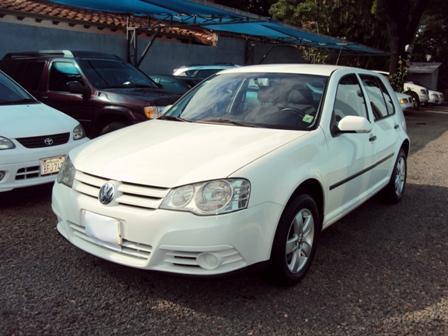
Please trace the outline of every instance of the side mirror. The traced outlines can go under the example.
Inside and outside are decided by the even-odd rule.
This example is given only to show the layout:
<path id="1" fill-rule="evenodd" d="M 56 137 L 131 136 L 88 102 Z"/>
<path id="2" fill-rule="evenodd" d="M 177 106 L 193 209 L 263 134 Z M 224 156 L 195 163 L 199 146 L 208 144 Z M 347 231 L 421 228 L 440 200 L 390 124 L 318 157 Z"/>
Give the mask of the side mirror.
<path id="1" fill-rule="evenodd" d="M 78 81 L 70 81 L 66 83 L 67 88 L 70 93 L 78 94 L 82 94 L 83 96 L 87 96 L 90 92 L 88 88 L 82 83 Z"/>
<path id="2" fill-rule="evenodd" d="M 345 116 L 339 121 L 338 126 L 338 131 L 341 133 L 369 133 L 372 129 L 371 123 L 365 118 L 364 117 L 356 116 Z"/>

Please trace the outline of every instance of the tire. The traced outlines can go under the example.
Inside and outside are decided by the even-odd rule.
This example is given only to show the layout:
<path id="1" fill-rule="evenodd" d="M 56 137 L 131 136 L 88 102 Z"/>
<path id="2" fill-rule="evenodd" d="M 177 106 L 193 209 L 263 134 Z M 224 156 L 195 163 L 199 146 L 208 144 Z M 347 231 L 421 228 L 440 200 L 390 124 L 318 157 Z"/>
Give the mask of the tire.
<path id="1" fill-rule="evenodd" d="M 415 94 L 417 93 L 411 91 L 409 94 L 411 95 L 413 102 L 413 108 L 414 110 L 418 110 L 420 107 L 421 106 L 418 94 Z"/>
<path id="2" fill-rule="evenodd" d="M 119 122 L 115 121 L 107 124 L 103 127 L 101 129 L 99 133 L 99 135 L 103 135 L 111 132 L 125 127 L 129 125 L 128 124 L 124 122 Z"/>
<path id="3" fill-rule="evenodd" d="M 268 276 L 278 284 L 285 286 L 291 286 L 297 284 L 306 274 L 311 264 L 316 251 L 316 247 L 321 228 L 321 219 L 317 205 L 313 198 L 307 194 L 300 194 L 291 201 L 287 206 L 282 215 L 278 225 L 273 243 L 270 261 L 269 263 Z M 292 252 L 287 253 L 287 245 Z M 305 219 L 301 222 L 296 220 L 299 218 Z"/>
<path id="4" fill-rule="evenodd" d="M 407 168 L 407 158 L 405 153 L 403 149 L 401 149 L 397 157 L 390 180 L 387 186 L 383 190 L 382 195 L 385 202 L 391 204 L 395 204 L 399 202 L 402 198 L 404 194 L 406 188 Z"/>

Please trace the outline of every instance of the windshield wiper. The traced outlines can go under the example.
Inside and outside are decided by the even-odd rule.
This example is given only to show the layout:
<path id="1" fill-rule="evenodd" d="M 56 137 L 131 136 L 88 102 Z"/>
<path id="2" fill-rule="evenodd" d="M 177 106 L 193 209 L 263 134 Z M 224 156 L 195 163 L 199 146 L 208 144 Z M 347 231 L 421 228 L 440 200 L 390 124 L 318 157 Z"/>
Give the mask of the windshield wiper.
<path id="1" fill-rule="evenodd" d="M 190 121 L 179 117 L 168 115 L 163 115 L 159 117 L 156 119 L 163 120 L 177 121 L 186 122 L 190 122 Z"/>
<path id="2" fill-rule="evenodd" d="M 219 118 L 217 119 L 210 119 L 198 120 L 194 122 L 203 123 L 219 123 L 233 125 L 237 126 L 252 127 L 257 127 L 255 125 L 243 122 L 225 119 Z"/>

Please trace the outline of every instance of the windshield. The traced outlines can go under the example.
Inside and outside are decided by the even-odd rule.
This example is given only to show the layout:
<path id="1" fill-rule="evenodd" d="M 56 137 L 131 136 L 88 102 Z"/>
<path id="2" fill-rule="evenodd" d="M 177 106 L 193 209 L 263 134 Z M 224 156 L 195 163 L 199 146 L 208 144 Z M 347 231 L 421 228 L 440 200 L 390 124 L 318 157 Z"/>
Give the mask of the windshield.
<path id="1" fill-rule="evenodd" d="M 14 82 L 2 73 L 0 71 L 0 105 L 21 104 L 34 103 L 38 102 L 29 94 L 25 90 L 20 87 Z"/>
<path id="2" fill-rule="evenodd" d="M 243 126 L 260 127 L 299 130 L 311 129 L 315 122 L 326 83 L 328 77 L 312 75 L 275 73 L 239 73 L 235 74 L 224 74 L 213 77 L 200 84 L 177 103 L 161 118 L 165 119 L 196 122 L 219 123 Z"/>
<path id="3" fill-rule="evenodd" d="M 93 86 L 99 89 L 114 88 L 158 88 L 158 86 L 149 78 L 143 73 L 130 64 L 121 61 L 105 60 L 80 60 L 79 64 L 85 74 Z"/>

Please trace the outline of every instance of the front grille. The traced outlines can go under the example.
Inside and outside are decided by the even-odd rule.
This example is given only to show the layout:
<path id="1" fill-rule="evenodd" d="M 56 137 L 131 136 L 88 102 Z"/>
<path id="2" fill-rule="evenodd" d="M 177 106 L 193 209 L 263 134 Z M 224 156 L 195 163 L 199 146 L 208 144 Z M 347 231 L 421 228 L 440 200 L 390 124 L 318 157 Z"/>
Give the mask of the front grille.
<path id="1" fill-rule="evenodd" d="M 70 133 L 62 133 L 58 134 L 48 135 L 41 136 L 20 138 L 15 139 L 20 143 L 27 148 L 35 148 L 48 147 L 55 146 L 67 143 L 69 139 Z"/>
<path id="2" fill-rule="evenodd" d="M 40 167 L 38 166 L 30 166 L 32 167 L 27 167 L 19 169 L 16 174 L 15 179 L 18 180 L 23 180 L 27 179 L 36 178 L 40 176 Z"/>
<path id="3" fill-rule="evenodd" d="M 126 256 L 135 258 L 139 260 L 148 260 L 151 254 L 152 250 L 152 246 L 131 241 L 123 239 L 119 250 L 111 248 L 111 247 L 105 244 L 102 244 L 93 238 L 89 236 L 85 233 L 85 227 L 71 222 L 69 224 L 72 231 L 75 236 L 87 242 L 107 249 Z"/>
<path id="4" fill-rule="evenodd" d="M 126 207 L 139 208 L 147 210 L 154 210 L 158 208 L 162 200 L 168 193 L 169 189 L 155 186 L 148 186 L 125 182 L 121 182 L 118 187 L 118 195 L 115 196 L 115 201 L 121 206 Z M 104 178 L 78 171 L 75 173 L 75 181 L 73 185 L 73 188 L 80 193 L 94 198 L 98 198 L 100 187 L 110 180 L 105 178 Z"/>

